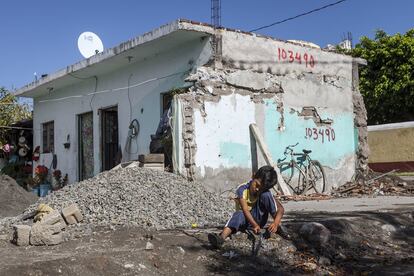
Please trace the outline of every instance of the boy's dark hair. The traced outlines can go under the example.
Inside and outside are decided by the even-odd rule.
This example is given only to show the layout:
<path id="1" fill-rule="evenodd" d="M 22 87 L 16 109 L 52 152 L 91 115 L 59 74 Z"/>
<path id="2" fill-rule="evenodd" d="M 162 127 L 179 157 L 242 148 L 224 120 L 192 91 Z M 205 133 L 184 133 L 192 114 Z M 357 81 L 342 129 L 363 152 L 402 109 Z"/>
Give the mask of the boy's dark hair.
<path id="1" fill-rule="evenodd" d="M 264 191 L 262 192 L 267 191 L 273 187 L 277 184 L 277 174 L 273 167 L 268 165 L 262 167 L 255 173 L 254 178 L 260 180 L 262 185 L 261 190 Z"/>

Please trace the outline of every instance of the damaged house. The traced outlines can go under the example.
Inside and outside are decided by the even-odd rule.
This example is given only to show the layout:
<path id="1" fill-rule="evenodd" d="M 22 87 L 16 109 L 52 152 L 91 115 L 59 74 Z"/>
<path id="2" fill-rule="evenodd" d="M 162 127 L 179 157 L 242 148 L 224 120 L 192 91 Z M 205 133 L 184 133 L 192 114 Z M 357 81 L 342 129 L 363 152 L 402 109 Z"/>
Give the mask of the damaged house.
<path id="1" fill-rule="evenodd" d="M 177 20 L 61 70 L 46 76 L 18 90 L 17 95 L 34 99 L 34 146 L 41 146 L 39 162 L 49 166 L 54 154 L 60 171 L 68 174 L 69 182 L 85 179 L 113 167 L 118 163 L 137 159 L 139 154 L 150 153 L 151 136 L 156 133 L 162 114 L 170 114 L 167 118 L 171 126 L 169 153 L 172 170 L 190 179 L 196 179 L 217 190 L 227 189 L 251 177 L 252 160 L 249 125 L 253 123 L 257 125 L 274 160 L 282 160 L 285 147 L 298 143 L 294 151 L 312 150 L 311 157 L 322 164 L 326 173 L 328 188 L 338 186 L 350 180 L 358 170 L 365 170 L 367 161 L 366 113 L 358 87 L 358 67 L 364 60 L 322 50 L 305 43 L 283 41 L 250 33 L 222 28 L 216 29 L 209 25 L 183 20 Z"/>

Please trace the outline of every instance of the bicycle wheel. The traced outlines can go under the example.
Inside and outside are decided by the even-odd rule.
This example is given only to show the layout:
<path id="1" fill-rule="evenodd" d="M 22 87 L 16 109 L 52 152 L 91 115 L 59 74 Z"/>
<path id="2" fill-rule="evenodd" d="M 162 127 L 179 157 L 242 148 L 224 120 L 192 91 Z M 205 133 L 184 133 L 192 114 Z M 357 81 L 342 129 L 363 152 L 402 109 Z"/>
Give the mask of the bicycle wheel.
<path id="1" fill-rule="evenodd" d="M 319 161 L 315 160 L 310 161 L 309 172 L 309 177 L 308 181 L 309 189 L 313 188 L 316 192 L 317 193 L 323 193 L 325 190 L 326 182 L 326 178 L 324 170 L 322 166 Z"/>
<path id="2" fill-rule="evenodd" d="M 303 194 L 306 190 L 307 185 L 305 176 L 303 173 L 296 164 L 293 164 L 289 162 L 284 162 L 279 164 L 278 165 L 279 169 L 283 179 L 288 186 L 294 194 L 299 195 Z"/>

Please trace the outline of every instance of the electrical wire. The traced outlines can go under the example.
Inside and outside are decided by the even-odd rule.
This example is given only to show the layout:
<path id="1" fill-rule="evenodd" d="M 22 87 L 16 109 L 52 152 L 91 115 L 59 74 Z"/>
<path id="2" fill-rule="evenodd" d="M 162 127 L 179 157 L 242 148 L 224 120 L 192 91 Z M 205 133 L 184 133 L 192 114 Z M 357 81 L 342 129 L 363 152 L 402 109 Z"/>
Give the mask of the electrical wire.
<path id="1" fill-rule="evenodd" d="M 77 76 L 72 73 L 69 73 L 67 74 L 74 78 L 84 80 L 88 79 L 95 78 L 95 87 L 94 91 L 96 92 L 98 83 L 98 79 L 97 76 L 85 77 L 81 77 Z M 89 103 L 89 105 L 91 109 L 91 111 L 93 111 L 92 102 L 94 98 L 94 95 L 93 95 Z"/>
<path id="2" fill-rule="evenodd" d="M 49 102 L 60 101 L 72 98 L 80 98 L 88 96 L 97 95 L 95 94 L 109 93 L 118 91 L 123 90 L 127 90 L 128 86 L 126 87 L 121 87 L 113 89 L 109 89 L 105 90 L 92 92 L 85 95 L 77 95 L 60 98 L 53 99 L 47 100 L 42 100 L 38 102 L 40 103 Z M 185 70 L 187 71 L 183 71 L 175 73 L 160 77 L 156 78 L 152 78 L 139 83 L 137 83 L 128 87 L 131 88 L 135 87 L 158 80 L 164 79 L 172 76 L 181 74 L 186 73 L 187 73 L 191 70 Z"/>
<path id="3" fill-rule="evenodd" d="M 129 104 L 129 120 L 131 123 L 132 117 L 132 104 L 130 96 L 130 80 L 133 75 L 132 72 L 128 78 L 127 85 L 128 83 L 128 88 L 127 93 Z"/>
<path id="4" fill-rule="evenodd" d="M 98 83 L 98 77 L 96 76 L 94 76 L 95 80 L 95 87 L 94 91 L 96 92 L 97 91 Z M 92 96 L 89 104 L 92 112 L 93 112 L 93 109 L 92 104 L 95 94 L 92 95 Z"/>
<path id="5" fill-rule="evenodd" d="M 348 1 L 346 0 L 341 0 L 336 2 L 317 8 L 312 10 L 286 19 L 272 23 L 268 25 L 263 26 L 255 29 L 250 30 L 249 32 L 253 32 L 267 28 L 295 19 L 303 16 L 308 15 L 315 12 L 334 6 L 343 2 Z"/>

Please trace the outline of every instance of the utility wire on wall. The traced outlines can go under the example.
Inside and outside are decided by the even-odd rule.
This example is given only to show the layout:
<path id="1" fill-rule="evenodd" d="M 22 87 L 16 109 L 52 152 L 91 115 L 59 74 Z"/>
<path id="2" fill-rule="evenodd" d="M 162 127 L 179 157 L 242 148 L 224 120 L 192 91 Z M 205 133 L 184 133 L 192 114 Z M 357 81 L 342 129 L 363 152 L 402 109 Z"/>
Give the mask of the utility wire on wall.
<path id="1" fill-rule="evenodd" d="M 165 76 L 154 78 L 149 79 L 142 82 L 131 85 L 126 87 L 122 87 L 104 90 L 88 93 L 84 95 L 76 95 L 59 98 L 46 100 L 40 100 L 39 103 L 50 102 L 62 101 L 68 99 L 75 98 L 79 98 L 96 95 L 98 94 L 109 93 L 124 90 L 128 91 L 128 89 L 143 85 L 151 82 L 167 78 L 173 76 L 190 72 L 191 70 L 192 69 L 180 72 L 171 74 Z"/>
<path id="2" fill-rule="evenodd" d="M 254 32 L 260 30 L 286 22 L 309 14 L 331 7 L 346 1 L 348 0 L 341 0 L 318 8 L 312 10 L 286 19 L 272 23 L 268 25 L 263 26 L 255 29 L 250 30 L 250 32 Z"/>

